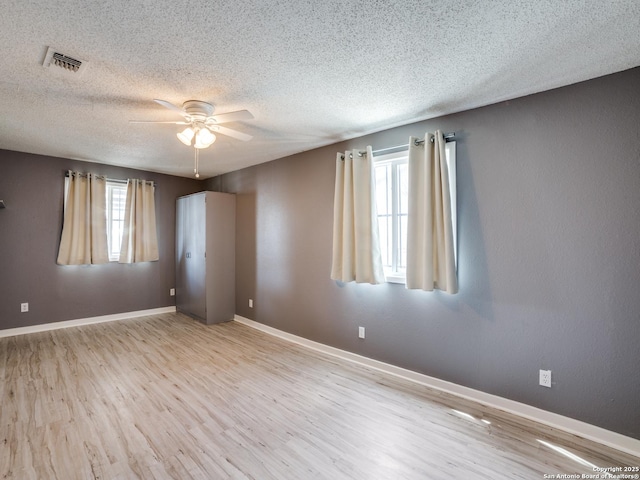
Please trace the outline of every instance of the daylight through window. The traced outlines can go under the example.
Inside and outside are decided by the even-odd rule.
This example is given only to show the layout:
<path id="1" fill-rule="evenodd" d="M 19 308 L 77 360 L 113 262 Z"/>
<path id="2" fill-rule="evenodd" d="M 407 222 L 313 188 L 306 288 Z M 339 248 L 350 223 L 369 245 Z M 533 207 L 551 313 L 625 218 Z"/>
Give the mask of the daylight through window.
<path id="1" fill-rule="evenodd" d="M 126 183 L 111 181 L 107 181 L 106 195 L 107 215 L 107 240 L 109 257 L 110 261 L 118 261 L 120 255 L 121 241 L 122 237 L 125 213 L 126 197 L 127 186 Z"/>
<path id="2" fill-rule="evenodd" d="M 382 156 L 375 158 L 376 203 L 378 218 L 379 232 L 382 260 L 387 281 L 404 282 L 406 263 L 406 251 L 408 183 L 407 175 L 408 171 L 407 151 Z"/>
<path id="3" fill-rule="evenodd" d="M 374 171 L 376 186 L 376 204 L 379 228 L 380 245 L 383 265 L 387 282 L 396 283 L 405 283 L 406 273 L 406 259 L 408 203 L 408 152 L 404 150 L 399 152 L 375 156 L 374 161 Z M 454 244 L 454 253 L 457 249 L 456 172 L 455 142 L 447 142 L 446 147 L 446 154 L 449 171 Z"/>

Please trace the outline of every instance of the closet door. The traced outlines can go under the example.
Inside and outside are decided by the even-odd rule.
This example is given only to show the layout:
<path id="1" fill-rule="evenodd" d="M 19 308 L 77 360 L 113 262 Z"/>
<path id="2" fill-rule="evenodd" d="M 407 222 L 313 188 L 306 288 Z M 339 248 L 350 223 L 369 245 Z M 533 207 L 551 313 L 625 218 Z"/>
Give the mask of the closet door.
<path id="1" fill-rule="evenodd" d="M 206 312 L 205 241 L 205 199 L 203 194 L 196 194 L 178 198 L 176 205 L 176 303 L 178 310 L 201 319 L 206 319 Z"/>
<path id="2" fill-rule="evenodd" d="M 205 193 L 190 195 L 189 197 L 187 230 L 186 235 L 188 238 L 187 244 L 188 246 L 186 254 L 187 278 L 187 285 L 189 304 L 189 312 L 201 319 L 206 320 L 207 316 L 206 309 L 206 261 L 205 257 L 206 247 L 206 212 Z"/>
<path id="3" fill-rule="evenodd" d="M 235 310 L 235 195 L 216 192 L 202 192 L 178 198 L 176 206 L 176 304 L 178 310 L 208 324 L 234 320 Z"/>
<path id="4" fill-rule="evenodd" d="M 182 197 L 177 199 L 176 206 L 176 306 L 178 311 L 188 312 L 187 305 L 190 303 L 188 298 L 189 294 L 187 287 L 187 266 L 186 262 L 187 258 L 186 254 L 188 249 L 187 241 L 188 239 L 187 229 L 188 213 L 188 197 Z"/>

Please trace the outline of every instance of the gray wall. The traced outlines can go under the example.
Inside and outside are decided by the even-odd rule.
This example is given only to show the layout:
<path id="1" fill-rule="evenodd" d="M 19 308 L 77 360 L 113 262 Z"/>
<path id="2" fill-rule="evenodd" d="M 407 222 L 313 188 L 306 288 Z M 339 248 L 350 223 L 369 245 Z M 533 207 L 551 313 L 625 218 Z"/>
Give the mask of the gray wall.
<path id="1" fill-rule="evenodd" d="M 394 129 L 238 171 L 207 181 L 209 189 L 238 193 L 236 313 L 262 323 L 316 341 L 594 424 L 636 438 L 640 438 L 640 177 L 640 68 L 556 90 Z M 456 132 L 458 156 L 459 295 L 406 290 L 402 285 L 340 285 L 330 280 L 334 167 L 336 152 L 371 145 L 376 149 L 407 143 L 408 137 L 437 129 Z M 553 389 L 538 386 L 538 369 L 553 370 Z M 358 326 L 366 326 L 366 340 L 357 339 Z M 254 298 L 255 309 L 248 309 L 248 298 Z"/>
<path id="2" fill-rule="evenodd" d="M 11 328 L 175 305 L 174 298 L 169 296 L 169 289 L 175 286 L 175 200 L 178 196 L 202 190 L 202 182 L 165 175 L 85 162 L 0 150 L 0 199 L 5 201 L 7 208 L 0 211 L 0 329 Z M 105 265 L 81 266 L 57 266 L 56 261 L 62 226 L 64 174 L 67 169 L 93 172 L 117 179 L 142 178 L 156 181 L 156 208 L 160 261 L 128 265 L 113 263 Z M 20 305 L 27 301 L 31 310 L 27 313 L 20 313 Z"/>

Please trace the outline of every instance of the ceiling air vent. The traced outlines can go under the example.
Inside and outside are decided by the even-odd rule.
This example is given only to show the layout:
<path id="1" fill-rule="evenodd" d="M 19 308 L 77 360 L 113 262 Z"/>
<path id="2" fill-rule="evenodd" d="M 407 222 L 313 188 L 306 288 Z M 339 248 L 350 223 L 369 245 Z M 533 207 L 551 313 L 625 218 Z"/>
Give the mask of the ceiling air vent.
<path id="1" fill-rule="evenodd" d="M 56 51 L 51 47 L 49 47 L 43 63 L 44 67 L 54 66 L 74 74 L 79 74 L 83 72 L 86 67 L 87 62 L 82 61 L 65 54 Z"/>

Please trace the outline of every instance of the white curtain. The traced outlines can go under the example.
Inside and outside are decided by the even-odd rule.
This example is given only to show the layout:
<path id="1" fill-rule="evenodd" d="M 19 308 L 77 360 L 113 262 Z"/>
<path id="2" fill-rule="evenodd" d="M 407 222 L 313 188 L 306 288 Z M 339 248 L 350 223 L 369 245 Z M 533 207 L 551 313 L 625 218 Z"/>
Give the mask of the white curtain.
<path id="1" fill-rule="evenodd" d="M 153 182 L 129 178 L 127 188 L 124 224 L 119 263 L 134 263 L 159 260 L 156 225 L 154 190 Z"/>
<path id="2" fill-rule="evenodd" d="M 375 183 L 373 175 L 373 155 L 370 145 L 364 153 L 356 150 L 337 155 L 334 203 L 333 254 L 331 278 L 338 281 L 378 284 L 385 281 L 381 257 L 375 196 Z"/>
<path id="3" fill-rule="evenodd" d="M 408 222 L 406 288 L 428 290 L 438 289 L 454 294 L 458 289 L 455 260 L 449 183 L 445 149 L 445 141 L 440 130 L 432 134 L 427 133 L 420 144 L 418 138 L 410 137 L 408 165 L 409 163 Z"/>
<path id="4" fill-rule="evenodd" d="M 68 175 L 68 184 L 62 233 L 57 262 L 61 265 L 103 264 L 109 262 L 107 244 L 106 221 L 106 178 L 96 175 L 70 171 Z"/>

